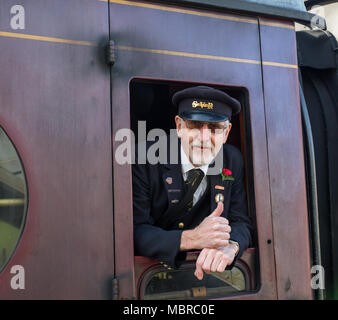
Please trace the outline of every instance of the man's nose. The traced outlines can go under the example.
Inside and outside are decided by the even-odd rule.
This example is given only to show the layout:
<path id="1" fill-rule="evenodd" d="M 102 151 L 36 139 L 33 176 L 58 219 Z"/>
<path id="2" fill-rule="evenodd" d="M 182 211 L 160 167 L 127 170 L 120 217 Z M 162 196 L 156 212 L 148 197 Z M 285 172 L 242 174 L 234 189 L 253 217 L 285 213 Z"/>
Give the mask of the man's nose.
<path id="1" fill-rule="evenodd" d="M 201 141 L 205 141 L 210 139 L 211 135 L 211 130 L 209 129 L 207 124 L 204 124 L 202 128 L 200 130 Z"/>

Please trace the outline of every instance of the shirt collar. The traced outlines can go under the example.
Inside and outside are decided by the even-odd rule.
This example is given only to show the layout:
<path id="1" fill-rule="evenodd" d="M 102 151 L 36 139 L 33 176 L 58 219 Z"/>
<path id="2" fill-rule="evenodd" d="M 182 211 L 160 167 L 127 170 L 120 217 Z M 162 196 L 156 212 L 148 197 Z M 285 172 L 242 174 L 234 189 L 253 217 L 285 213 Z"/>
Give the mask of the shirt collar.
<path id="1" fill-rule="evenodd" d="M 203 172 L 206 177 L 206 175 L 208 170 L 209 164 L 204 165 L 199 167 L 195 167 L 190 161 L 185 152 L 181 144 L 181 159 L 182 173 L 185 174 L 190 170 L 193 169 L 201 169 Z"/>

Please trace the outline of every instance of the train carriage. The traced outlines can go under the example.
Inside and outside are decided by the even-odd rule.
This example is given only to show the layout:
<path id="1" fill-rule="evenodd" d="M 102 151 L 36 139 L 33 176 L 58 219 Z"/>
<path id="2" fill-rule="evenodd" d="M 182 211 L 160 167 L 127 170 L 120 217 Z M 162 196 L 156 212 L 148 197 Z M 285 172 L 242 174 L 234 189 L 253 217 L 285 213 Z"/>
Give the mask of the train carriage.
<path id="1" fill-rule="evenodd" d="M 325 29 L 325 21 L 306 11 L 303 1 L 215 1 L 193 0 L 172 1 L 96 0 L 51 0 L 21 1 L 3 0 L 0 4 L 0 196 L 0 299 L 307 299 L 337 297 L 337 257 L 333 249 L 337 239 L 336 210 L 334 193 L 336 185 L 320 181 L 330 195 L 331 206 L 324 217 L 325 199 L 315 187 L 325 162 L 315 164 L 321 151 L 318 147 L 321 130 L 316 136 L 311 130 L 317 110 L 310 95 L 309 75 L 316 66 L 299 57 L 301 36 L 296 36 L 295 23 Z M 134 141 L 143 141 L 156 128 L 167 135 L 173 127 L 175 111 L 171 105 L 171 98 L 175 92 L 194 85 L 208 85 L 229 93 L 241 102 L 242 112 L 232 120 L 234 125 L 229 142 L 241 150 L 245 160 L 245 182 L 248 210 L 254 226 L 254 241 L 232 269 L 220 274 L 210 274 L 200 283 L 193 275 L 197 252 L 191 252 L 180 269 L 174 270 L 153 259 L 134 255 L 131 163 L 121 163 L 116 156 L 125 142 L 122 130 L 131 129 Z M 329 291 L 313 287 L 312 267 L 323 265 L 329 271 L 326 285 Z M 318 94 L 331 96 L 331 108 L 325 119 L 330 121 L 330 150 L 334 150 L 336 103 L 334 96 L 323 89 Z M 336 51 L 332 43 L 332 63 L 322 73 L 329 69 L 333 80 L 337 69 Z M 334 174 L 336 154 L 330 153 L 330 174 Z M 317 197 L 324 200 L 318 206 Z"/>

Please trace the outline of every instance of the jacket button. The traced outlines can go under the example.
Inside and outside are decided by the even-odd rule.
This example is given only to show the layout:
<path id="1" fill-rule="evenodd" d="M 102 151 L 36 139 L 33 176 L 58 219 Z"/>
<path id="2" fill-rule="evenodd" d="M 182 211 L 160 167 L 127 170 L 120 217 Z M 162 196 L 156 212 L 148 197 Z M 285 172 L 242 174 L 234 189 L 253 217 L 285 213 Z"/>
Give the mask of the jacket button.
<path id="1" fill-rule="evenodd" d="M 184 223 L 182 222 L 181 221 L 178 225 L 179 228 L 182 229 L 184 228 Z"/>

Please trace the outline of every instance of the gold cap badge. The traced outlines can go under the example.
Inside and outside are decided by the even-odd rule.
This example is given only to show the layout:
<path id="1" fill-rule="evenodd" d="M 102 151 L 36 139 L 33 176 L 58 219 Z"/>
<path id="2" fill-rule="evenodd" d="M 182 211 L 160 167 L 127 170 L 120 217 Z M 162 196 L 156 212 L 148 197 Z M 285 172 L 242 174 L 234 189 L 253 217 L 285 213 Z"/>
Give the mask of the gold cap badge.
<path id="1" fill-rule="evenodd" d="M 211 102 L 203 102 L 193 101 L 192 103 L 192 107 L 195 108 L 199 107 L 203 109 L 203 108 L 212 109 L 213 109 L 213 103 Z"/>

